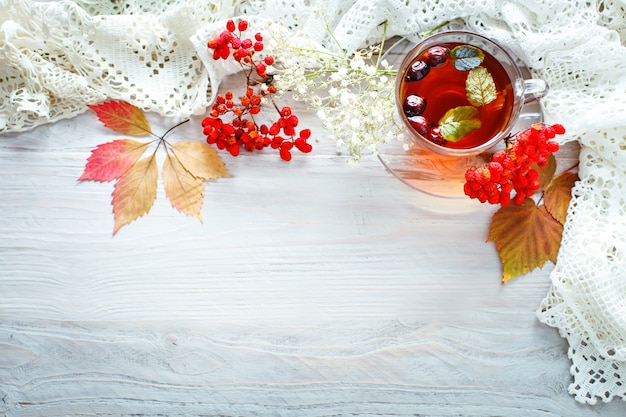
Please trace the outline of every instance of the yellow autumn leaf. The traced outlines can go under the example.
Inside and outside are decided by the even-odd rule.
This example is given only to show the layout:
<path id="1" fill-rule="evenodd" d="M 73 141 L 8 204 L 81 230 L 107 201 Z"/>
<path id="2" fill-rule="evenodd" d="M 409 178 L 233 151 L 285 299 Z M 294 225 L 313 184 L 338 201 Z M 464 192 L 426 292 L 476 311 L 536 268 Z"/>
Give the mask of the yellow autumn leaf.
<path id="1" fill-rule="evenodd" d="M 555 264 L 562 236 L 563 226 L 549 214 L 544 205 L 537 206 L 533 199 L 528 198 L 520 205 L 513 205 L 500 208 L 493 216 L 489 234 L 488 241 L 494 241 L 503 265 L 502 283 L 529 272 L 538 267 L 541 268 L 548 260 Z"/>
<path id="2" fill-rule="evenodd" d="M 201 210 L 203 202 L 204 188 L 204 183 L 203 179 L 192 175 L 181 163 L 177 157 L 167 152 L 162 171 L 162 178 L 166 195 L 174 208 L 183 213 L 197 218 L 202 222 Z"/>
<path id="3" fill-rule="evenodd" d="M 492 76 L 486 68 L 480 66 L 470 70 L 466 80 L 466 89 L 468 101 L 475 106 L 484 106 L 494 101 L 497 97 L 497 89 Z"/>
<path id="4" fill-rule="evenodd" d="M 121 227 L 148 213 L 156 200 L 157 188 L 158 171 L 155 154 L 140 160 L 129 168 L 119 179 L 116 183 L 112 194 L 113 198 L 112 202 L 115 222 L 113 235 L 117 233 Z"/>
<path id="5" fill-rule="evenodd" d="M 209 180 L 216 179 L 220 177 L 230 177 L 229 171 L 227 171 L 223 162 L 216 151 L 209 145 L 199 141 L 193 141 L 191 142 L 180 142 L 170 145 L 170 147 L 181 165 L 195 177 L 205 180 Z"/>

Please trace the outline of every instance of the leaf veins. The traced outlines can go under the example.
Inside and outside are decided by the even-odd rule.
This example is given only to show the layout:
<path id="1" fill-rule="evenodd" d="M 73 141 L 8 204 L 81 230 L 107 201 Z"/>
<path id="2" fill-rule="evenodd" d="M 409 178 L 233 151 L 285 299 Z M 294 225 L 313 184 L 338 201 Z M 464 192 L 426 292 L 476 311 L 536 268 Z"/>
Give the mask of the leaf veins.
<path id="1" fill-rule="evenodd" d="M 544 196 L 544 203 L 549 213 L 558 221 L 563 225 L 565 222 L 569 205 L 572 195 L 572 189 L 575 183 L 578 179 L 578 175 L 576 173 L 568 172 L 564 172 L 553 178 L 553 180 L 545 187 Z"/>
<path id="2" fill-rule="evenodd" d="M 555 263 L 560 245 L 563 229 L 563 225 L 550 215 L 544 205 L 537 206 L 533 199 L 527 198 L 521 206 L 513 205 L 500 208 L 493 216 L 489 234 L 488 241 L 494 241 L 503 266 L 502 282 L 506 282 L 511 279 L 529 272 L 538 267 L 542 268 L 547 260 Z"/>
<path id="3" fill-rule="evenodd" d="M 203 179 L 192 175 L 181 163 L 177 157 L 167 152 L 162 171 L 162 178 L 166 195 L 174 208 L 183 213 L 197 218 L 202 222 L 201 209 L 203 203 L 204 189 L 204 183 Z"/>
<path id="4" fill-rule="evenodd" d="M 471 69 L 466 80 L 466 88 L 468 101 L 475 106 L 484 106 L 494 101 L 497 96 L 497 90 L 493 78 L 486 68 L 480 66 L 475 68 Z"/>
<path id="5" fill-rule="evenodd" d="M 78 180 L 91 180 L 103 182 L 110 181 L 118 178 L 123 174 L 141 157 L 149 143 L 142 143 L 128 139 L 118 140 L 98 145 L 93 151 L 91 155 L 88 159 L 83 173 Z"/>
<path id="6" fill-rule="evenodd" d="M 152 133 L 151 128 L 143 112 L 135 106 L 129 103 L 122 101 L 109 101 L 96 105 L 88 105 L 97 115 L 99 120 L 103 123 L 105 127 L 120 133 L 136 136 L 144 136 Z"/>
<path id="7" fill-rule="evenodd" d="M 465 71 L 470 70 L 480 65 L 484 59 L 484 55 L 483 51 L 478 48 L 471 45 L 461 45 L 456 47 L 451 50 L 450 55 L 454 60 L 454 65 L 457 70 Z"/>
<path id="8" fill-rule="evenodd" d="M 192 142 L 179 142 L 171 145 L 170 147 L 182 166 L 195 177 L 205 180 L 209 180 L 216 179 L 220 177 L 230 177 L 229 171 L 227 171 L 223 162 L 216 151 L 210 146 L 204 143 L 197 141 Z"/>
<path id="9" fill-rule="evenodd" d="M 136 163 L 121 176 L 114 186 L 113 197 L 112 201 L 115 223 L 113 234 L 116 234 L 121 227 L 148 213 L 156 200 L 157 188 L 158 171 L 155 154 L 141 160 Z"/>
<path id="10" fill-rule="evenodd" d="M 439 121 L 439 127 L 442 135 L 445 140 L 453 142 L 456 142 L 460 140 L 472 131 L 481 127 L 480 114 L 478 110 L 472 106 L 459 106 L 447 111 Z"/>

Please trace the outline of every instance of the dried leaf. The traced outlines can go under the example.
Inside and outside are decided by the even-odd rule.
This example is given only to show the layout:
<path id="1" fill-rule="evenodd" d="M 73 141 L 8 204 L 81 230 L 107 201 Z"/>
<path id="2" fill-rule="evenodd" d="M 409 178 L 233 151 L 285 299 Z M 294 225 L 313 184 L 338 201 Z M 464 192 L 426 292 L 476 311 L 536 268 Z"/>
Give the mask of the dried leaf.
<path id="1" fill-rule="evenodd" d="M 473 130 L 480 128 L 481 124 L 479 111 L 474 106 L 459 106 L 447 111 L 439 121 L 440 132 L 445 140 L 453 142 L 457 142 Z"/>
<path id="2" fill-rule="evenodd" d="M 454 65 L 456 69 L 462 71 L 469 70 L 478 66 L 481 64 L 484 58 L 484 54 L 482 50 L 474 46 L 468 45 L 461 45 L 456 47 L 451 50 L 450 55 L 454 60 Z"/>
<path id="3" fill-rule="evenodd" d="M 563 226 L 549 214 L 544 205 L 536 206 L 534 200 L 527 198 L 521 206 L 513 205 L 500 208 L 493 216 L 489 234 L 488 241 L 494 241 L 503 265 L 502 281 L 505 282 L 520 275 L 527 273 L 538 267 L 542 268 L 547 260 L 555 263 L 561 240 L 563 230 Z"/>
<path id="4" fill-rule="evenodd" d="M 466 89 L 468 101 L 475 106 L 483 106 L 492 102 L 496 99 L 497 95 L 496 87 L 493 78 L 486 68 L 478 66 L 470 71 L 466 80 Z"/>
<path id="5" fill-rule="evenodd" d="M 104 182 L 119 178 L 125 172 L 141 157 L 149 143 L 142 143 L 128 139 L 117 140 L 99 145 L 93 150 L 91 155 L 88 159 L 83 173 L 78 181 L 91 180 Z"/>
<path id="6" fill-rule="evenodd" d="M 114 131 L 135 136 L 144 136 L 151 133 L 151 128 L 144 114 L 140 109 L 129 103 L 121 101 L 110 101 L 97 105 L 88 105 L 88 107 L 94 111 L 104 126 Z"/>
<path id="7" fill-rule="evenodd" d="M 174 208 L 183 213 L 197 218 L 202 222 L 201 210 L 203 202 L 204 190 L 204 180 L 195 176 L 182 166 L 178 158 L 168 152 L 163 166 L 162 177 L 166 195 Z"/>
<path id="8" fill-rule="evenodd" d="M 573 186 L 579 178 L 577 174 L 569 172 L 564 172 L 553 178 L 551 182 L 545 187 L 544 196 L 544 200 L 546 208 L 553 217 L 563 225 L 565 222 L 569 205 L 572 196 L 571 194 Z"/>
<path id="9" fill-rule="evenodd" d="M 181 165 L 195 177 L 205 180 L 216 179 L 220 177 L 230 177 L 229 171 L 227 171 L 223 162 L 216 151 L 210 146 L 204 143 L 197 141 L 191 142 L 178 142 L 170 146 L 176 157 L 180 162 Z"/>
<path id="10" fill-rule="evenodd" d="M 123 226 L 148 213 L 154 203 L 157 193 L 157 187 L 158 171 L 155 154 L 141 160 L 136 163 L 122 175 L 116 183 L 112 194 L 113 198 L 112 202 L 115 222 L 113 235 Z"/>

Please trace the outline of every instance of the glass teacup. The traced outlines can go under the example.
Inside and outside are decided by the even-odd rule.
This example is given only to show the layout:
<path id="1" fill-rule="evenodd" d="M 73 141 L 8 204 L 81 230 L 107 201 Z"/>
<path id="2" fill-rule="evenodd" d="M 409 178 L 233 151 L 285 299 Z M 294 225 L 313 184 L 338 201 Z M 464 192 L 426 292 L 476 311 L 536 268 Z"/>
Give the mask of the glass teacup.
<path id="1" fill-rule="evenodd" d="M 514 57 L 496 43 L 480 35 L 465 31 L 448 31 L 435 34 L 421 41 L 406 55 L 399 69 L 396 84 L 396 101 L 400 115 L 410 135 L 418 144 L 442 155 L 457 156 L 477 155 L 490 149 L 499 143 L 511 133 L 525 104 L 545 95 L 548 89 L 546 83 L 542 80 L 524 77 Z"/>

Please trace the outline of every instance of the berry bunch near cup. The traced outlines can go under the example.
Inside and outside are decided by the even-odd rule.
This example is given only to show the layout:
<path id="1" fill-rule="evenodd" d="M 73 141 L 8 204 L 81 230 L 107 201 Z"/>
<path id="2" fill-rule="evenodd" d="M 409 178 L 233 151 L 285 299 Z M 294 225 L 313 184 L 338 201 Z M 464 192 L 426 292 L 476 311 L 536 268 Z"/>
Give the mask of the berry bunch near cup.
<path id="1" fill-rule="evenodd" d="M 262 33 L 256 33 L 253 38 L 244 37 L 250 24 L 245 20 L 236 21 L 228 20 L 225 29 L 216 37 L 208 41 L 207 47 L 213 51 L 212 58 L 216 60 L 232 58 L 239 63 L 246 78 L 245 94 L 236 100 L 232 91 L 217 95 L 216 99 L 208 116 L 202 120 L 203 132 L 206 136 L 207 143 L 214 144 L 220 149 L 225 149 L 233 156 L 239 155 L 241 149 L 251 152 L 269 147 L 278 150 L 281 159 L 289 162 L 292 158 L 292 152 L 294 148 L 303 153 L 311 152 L 312 146 L 308 141 L 311 135 L 310 129 L 296 130 L 300 121 L 289 106 L 279 107 L 275 99 L 276 89 L 271 83 L 272 77 L 267 74 L 268 68 L 276 62 L 273 56 L 265 55 L 262 59 L 257 56 L 264 50 L 263 37 Z M 260 123 L 257 119 L 266 104 L 279 115 L 272 123 Z"/>
<path id="2" fill-rule="evenodd" d="M 520 205 L 540 188 L 539 173 L 533 166 L 540 168 L 547 165 L 549 156 L 559 150 L 559 144 L 554 140 L 555 136 L 564 134 L 566 129 L 561 125 L 536 124 L 519 133 L 511 140 L 507 141 L 505 149 L 495 152 L 492 156 L 491 161 L 480 166 L 468 168 L 465 175 L 464 193 L 471 198 L 477 199 L 482 203 L 499 204 L 507 207 L 511 201 L 515 204 Z"/>

